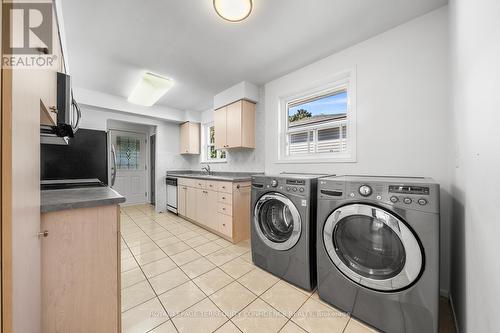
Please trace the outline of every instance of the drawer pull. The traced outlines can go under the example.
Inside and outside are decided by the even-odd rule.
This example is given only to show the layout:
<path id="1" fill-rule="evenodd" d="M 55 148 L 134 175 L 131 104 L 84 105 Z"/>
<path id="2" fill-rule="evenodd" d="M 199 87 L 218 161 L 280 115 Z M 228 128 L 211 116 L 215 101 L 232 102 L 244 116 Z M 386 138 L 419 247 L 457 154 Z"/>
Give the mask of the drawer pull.
<path id="1" fill-rule="evenodd" d="M 226 197 L 222 197 L 223 200 L 226 200 Z"/>
<path id="2" fill-rule="evenodd" d="M 225 209 L 227 208 L 222 208 L 223 211 L 227 210 Z"/>

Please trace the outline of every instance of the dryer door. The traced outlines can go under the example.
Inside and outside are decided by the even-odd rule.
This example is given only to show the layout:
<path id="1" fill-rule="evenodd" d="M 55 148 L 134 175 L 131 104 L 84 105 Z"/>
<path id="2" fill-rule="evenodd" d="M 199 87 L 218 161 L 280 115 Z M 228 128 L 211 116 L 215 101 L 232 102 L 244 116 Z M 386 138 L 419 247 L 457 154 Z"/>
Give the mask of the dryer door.
<path id="1" fill-rule="evenodd" d="M 254 210 L 254 228 L 262 241 L 271 248 L 277 250 L 287 250 L 293 247 L 299 240 L 301 232 L 301 218 L 298 210 L 291 200 L 279 193 L 267 193 L 261 197 L 255 205 Z"/>
<path id="2" fill-rule="evenodd" d="M 418 278 L 423 267 L 423 252 L 415 235 L 401 219 L 378 207 L 364 204 L 351 204 L 336 209 L 327 219 L 323 232 L 323 239 L 325 247 L 330 258 L 337 268 L 346 276 L 354 282 L 362 286 L 375 290 L 389 292 L 403 289 L 413 284 Z"/>

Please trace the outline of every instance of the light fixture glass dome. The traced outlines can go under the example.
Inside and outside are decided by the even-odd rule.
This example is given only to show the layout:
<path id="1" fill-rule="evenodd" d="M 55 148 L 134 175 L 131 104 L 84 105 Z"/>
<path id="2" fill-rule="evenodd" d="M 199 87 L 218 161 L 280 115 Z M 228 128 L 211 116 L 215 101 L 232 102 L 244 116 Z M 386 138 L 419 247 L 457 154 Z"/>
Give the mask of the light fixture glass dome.
<path id="1" fill-rule="evenodd" d="M 252 10 L 253 4 L 252 0 L 213 0 L 215 10 L 219 16 L 228 21 L 234 22 L 238 22 L 243 20 L 249 16 Z"/>

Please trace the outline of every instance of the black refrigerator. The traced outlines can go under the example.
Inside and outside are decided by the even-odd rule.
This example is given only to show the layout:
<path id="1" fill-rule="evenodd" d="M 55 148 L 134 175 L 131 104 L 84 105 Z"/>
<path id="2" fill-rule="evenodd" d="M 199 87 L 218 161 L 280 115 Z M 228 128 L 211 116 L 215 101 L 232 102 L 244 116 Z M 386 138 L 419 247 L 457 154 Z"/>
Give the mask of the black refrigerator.
<path id="1" fill-rule="evenodd" d="M 107 132 L 103 131 L 84 129 L 79 129 L 75 134 L 68 145 L 57 145 L 41 144 L 41 180 L 91 179 L 96 178 L 108 186 L 108 137 Z"/>

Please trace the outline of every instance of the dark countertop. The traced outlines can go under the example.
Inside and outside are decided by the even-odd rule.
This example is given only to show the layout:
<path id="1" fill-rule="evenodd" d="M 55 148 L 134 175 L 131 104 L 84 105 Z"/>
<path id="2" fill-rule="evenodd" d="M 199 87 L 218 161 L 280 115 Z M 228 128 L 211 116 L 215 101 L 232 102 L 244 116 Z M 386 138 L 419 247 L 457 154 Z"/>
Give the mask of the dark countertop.
<path id="1" fill-rule="evenodd" d="M 203 172 L 187 170 L 188 171 L 171 171 L 167 172 L 167 177 L 173 177 L 188 178 L 220 181 L 237 182 L 251 181 L 251 176 L 257 174 L 261 174 L 258 172 L 221 172 L 213 171 L 208 174 Z"/>
<path id="2" fill-rule="evenodd" d="M 69 189 L 47 190 L 41 191 L 41 211 L 42 213 L 81 208 L 85 208 L 117 204 L 125 202 L 125 198 L 114 190 L 108 187 L 90 187 L 86 188 L 75 188 Z"/>

